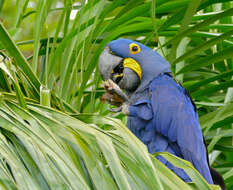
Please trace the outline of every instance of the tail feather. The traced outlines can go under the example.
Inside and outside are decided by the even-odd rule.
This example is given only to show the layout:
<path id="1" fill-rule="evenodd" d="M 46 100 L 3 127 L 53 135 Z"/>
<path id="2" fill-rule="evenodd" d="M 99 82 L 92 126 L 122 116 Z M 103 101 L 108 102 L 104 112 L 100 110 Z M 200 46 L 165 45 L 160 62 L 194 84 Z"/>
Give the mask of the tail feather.
<path id="1" fill-rule="evenodd" d="M 206 150 L 206 154 L 207 160 L 209 167 L 210 171 L 214 184 L 218 185 L 220 186 L 222 190 L 226 190 L 226 189 L 223 177 L 215 170 L 214 169 L 210 167 L 208 153 L 207 146 L 203 135 L 203 141 L 205 145 Z"/>
<path id="2" fill-rule="evenodd" d="M 226 189 L 223 177 L 215 170 L 214 169 L 210 167 L 210 170 L 211 174 L 214 184 L 219 185 L 220 186 L 222 190 L 226 190 Z"/>

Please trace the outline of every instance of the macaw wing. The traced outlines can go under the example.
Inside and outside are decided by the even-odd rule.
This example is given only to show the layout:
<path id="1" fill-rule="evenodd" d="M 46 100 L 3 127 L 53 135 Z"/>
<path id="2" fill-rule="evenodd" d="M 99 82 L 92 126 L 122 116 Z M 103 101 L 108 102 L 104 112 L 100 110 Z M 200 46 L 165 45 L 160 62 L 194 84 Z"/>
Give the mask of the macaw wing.
<path id="1" fill-rule="evenodd" d="M 153 125 L 156 131 L 160 133 L 168 139 L 172 143 L 176 142 L 184 159 L 190 161 L 194 166 L 203 176 L 209 183 L 213 183 L 212 180 L 207 161 L 206 154 L 205 146 L 203 141 L 203 137 L 197 114 L 196 113 L 190 99 L 185 92 L 185 89 L 178 84 L 170 77 L 166 76 L 167 80 L 163 80 L 162 78 L 152 82 L 151 87 L 152 96 L 151 99 L 151 104 L 153 111 Z"/>

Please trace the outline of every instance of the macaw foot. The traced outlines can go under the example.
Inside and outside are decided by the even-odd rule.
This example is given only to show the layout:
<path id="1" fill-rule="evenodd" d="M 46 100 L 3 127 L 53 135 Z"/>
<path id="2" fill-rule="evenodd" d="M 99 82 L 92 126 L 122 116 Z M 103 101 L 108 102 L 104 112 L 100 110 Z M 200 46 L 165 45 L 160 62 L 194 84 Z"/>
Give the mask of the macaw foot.
<path id="1" fill-rule="evenodd" d="M 104 87 L 107 92 L 106 93 L 102 95 L 101 100 L 102 102 L 106 101 L 110 104 L 112 105 L 121 106 L 117 108 L 113 108 L 109 109 L 109 111 L 117 113 L 117 112 L 121 112 L 126 115 L 130 114 L 129 113 L 129 108 L 128 110 L 129 104 L 129 100 L 127 95 L 123 92 L 119 86 L 110 79 L 104 81 Z"/>
<path id="2" fill-rule="evenodd" d="M 126 94 L 122 91 L 120 87 L 110 79 L 109 79 L 105 81 L 104 82 L 104 86 L 105 90 L 111 94 L 115 94 L 120 98 L 124 101 L 122 102 L 129 102 L 129 100 Z"/>
<path id="3" fill-rule="evenodd" d="M 108 92 L 106 92 L 100 97 L 100 101 L 103 103 L 105 103 L 107 100 L 107 104 L 108 103 L 115 106 L 121 106 L 123 103 L 123 101 L 118 95 L 114 94 L 111 93 L 107 91 Z"/>
<path id="4" fill-rule="evenodd" d="M 103 82 L 104 84 L 104 86 L 105 90 L 110 91 L 114 90 L 121 91 L 120 87 L 110 79 L 107 80 Z"/>

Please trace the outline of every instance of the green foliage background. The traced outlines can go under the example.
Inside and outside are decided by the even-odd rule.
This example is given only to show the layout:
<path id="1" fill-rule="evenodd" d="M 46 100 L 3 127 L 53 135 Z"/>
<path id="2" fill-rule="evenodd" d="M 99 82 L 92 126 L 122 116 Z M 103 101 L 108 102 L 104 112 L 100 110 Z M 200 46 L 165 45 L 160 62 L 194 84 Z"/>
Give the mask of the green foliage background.
<path id="1" fill-rule="evenodd" d="M 107 110 L 108 105 L 102 104 L 99 99 L 103 92 L 101 80 L 96 67 L 99 55 L 108 42 L 119 37 L 130 38 L 141 42 L 153 48 L 166 58 L 171 64 L 172 71 L 175 77 L 189 90 L 197 105 L 199 117 L 208 146 L 211 166 L 222 174 L 228 189 L 233 189 L 233 130 L 232 126 L 233 116 L 233 58 L 233 3 L 229 0 L 91 0 L 87 1 L 61 0 L 0 0 L 0 47 L 2 56 L 0 62 L 0 188 L 5 189 L 121 189 L 219 189 L 215 186 L 209 186 L 190 164 L 169 154 L 160 153 L 175 165 L 184 168 L 194 182 L 190 184 L 186 184 L 148 153 L 145 146 L 128 131 L 124 124 L 126 118 L 120 114 L 112 114 Z"/>

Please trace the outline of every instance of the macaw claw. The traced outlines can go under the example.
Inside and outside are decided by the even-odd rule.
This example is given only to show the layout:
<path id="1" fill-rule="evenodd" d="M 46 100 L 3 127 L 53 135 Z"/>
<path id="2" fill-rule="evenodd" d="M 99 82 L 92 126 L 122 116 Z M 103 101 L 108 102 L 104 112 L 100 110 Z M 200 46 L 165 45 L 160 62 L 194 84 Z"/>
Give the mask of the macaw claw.
<path id="1" fill-rule="evenodd" d="M 115 108 L 108 108 L 109 111 L 112 112 L 116 113 L 121 112 L 122 108 L 123 107 L 119 107 Z"/>
<path id="2" fill-rule="evenodd" d="M 126 103 L 124 103 L 119 107 L 118 108 L 114 108 L 108 109 L 109 111 L 117 113 L 117 112 L 121 112 L 126 115 L 129 115 L 130 114 L 129 109 L 129 105 L 127 101 Z"/>

